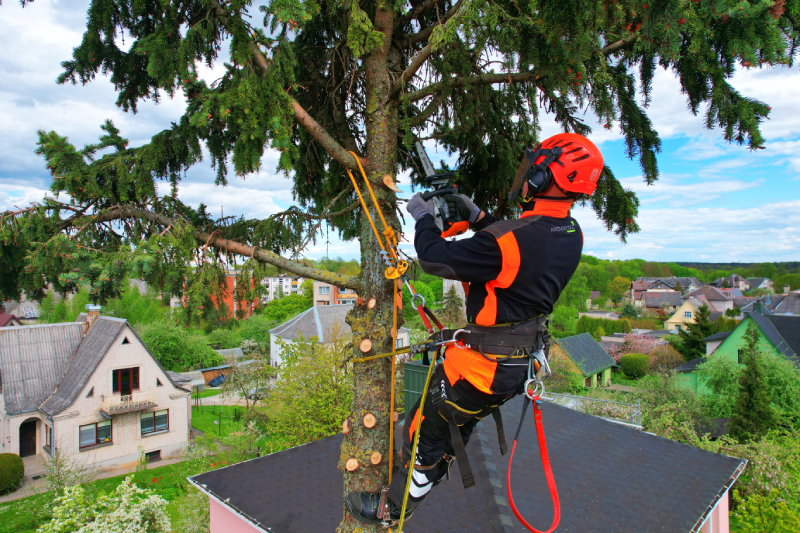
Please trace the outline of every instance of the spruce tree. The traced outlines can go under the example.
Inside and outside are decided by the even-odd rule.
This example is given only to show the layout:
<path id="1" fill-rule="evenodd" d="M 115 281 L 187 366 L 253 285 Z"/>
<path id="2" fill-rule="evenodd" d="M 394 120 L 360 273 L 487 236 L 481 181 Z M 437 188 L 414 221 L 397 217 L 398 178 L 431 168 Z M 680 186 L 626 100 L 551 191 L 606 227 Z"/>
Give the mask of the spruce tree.
<path id="1" fill-rule="evenodd" d="M 771 396 L 764 370 L 759 360 L 761 356 L 758 346 L 760 335 L 755 324 L 751 321 L 745 334 L 746 347 L 743 351 L 742 356 L 745 367 L 738 380 L 738 394 L 730 421 L 730 434 L 741 442 L 752 439 L 756 439 L 765 434 L 778 423 L 778 418 L 771 404 Z"/>
<path id="2" fill-rule="evenodd" d="M 754 149 L 764 147 L 759 125 L 769 114 L 769 105 L 740 94 L 729 82 L 739 64 L 749 67 L 791 66 L 798 43 L 797 5 L 775 2 L 645 0 L 546 2 L 495 0 L 324 1 L 268 1 L 257 7 L 248 0 L 175 0 L 168 2 L 92 0 L 84 33 L 58 82 L 88 84 L 99 74 L 108 75 L 118 92 L 117 106 L 134 113 L 142 100 L 176 96 L 187 98 L 186 113 L 142 146 L 133 147 L 110 121 L 96 144 L 75 148 L 62 133 L 40 131 L 38 151 L 53 176 L 52 197 L 3 215 L 1 222 L 2 297 L 40 296 L 47 282 L 62 294 L 88 284 L 94 303 L 119 296 L 126 275 L 138 276 L 163 293 L 185 296 L 184 322 L 206 320 L 224 296 L 223 260 L 242 259 L 251 279 L 263 279 L 270 268 L 356 290 L 364 300 L 377 299 L 374 309 L 357 304 L 348 319 L 356 339 L 371 338 L 375 353 L 392 350 L 393 283 L 382 276 L 386 267 L 344 169 L 359 170 L 355 156 L 362 161 L 390 227 L 400 228 L 393 182 L 400 171 L 409 170 L 416 184 L 424 177 L 409 153 L 415 138 L 434 139 L 458 156 L 458 185 L 484 209 L 504 218 L 515 215 L 518 208 L 507 201 L 507 190 L 526 147 L 537 144 L 541 110 L 551 113 L 564 131 L 590 134 L 583 116 L 591 111 L 607 129 L 620 127 L 629 157 L 638 158 L 646 183 L 653 184 L 658 176 L 656 157 L 662 143 L 647 114 L 656 67 L 675 72 L 692 113 L 705 109 L 707 127 L 719 127 L 725 139 Z M 202 205 L 195 210 L 181 201 L 179 185 L 207 150 L 220 186 L 259 170 L 267 147 L 280 152 L 278 168 L 293 177 L 296 205 L 265 219 L 213 218 Z M 385 358 L 354 366 L 353 423 L 363 411 L 378 414 L 379 424 L 369 431 L 354 422 L 342 445 L 342 460 L 357 458 L 360 468 L 344 474 L 344 491 L 379 488 L 386 482 L 388 461 L 373 466 L 364 455 L 370 449 L 388 457 L 389 361 Z M 606 168 L 598 178 L 596 194 L 586 199 L 609 230 L 623 239 L 637 230 L 638 199 Z M 295 259 L 315 238 L 326 222 L 346 240 L 359 240 L 361 271 L 357 276 L 324 271 Z M 199 77 L 201 64 L 222 66 L 221 76 L 212 81 Z M 345 515 L 339 531 L 368 530 Z M 263 298 L 263 286 L 256 282 L 246 298 Z M 164 197 L 156 192 L 159 182 L 169 182 L 173 191 Z"/>
<path id="3" fill-rule="evenodd" d="M 458 294 L 456 290 L 455 285 L 451 285 L 448 291 L 445 293 L 444 298 L 442 312 L 442 318 L 450 328 L 463 326 L 466 320 L 463 308 L 464 302 Z"/>
<path id="4" fill-rule="evenodd" d="M 687 361 L 697 358 L 706 356 L 706 347 L 704 339 L 716 332 L 714 325 L 710 320 L 710 311 L 708 306 L 704 304 L 696 310 L 694 318 L 694 323 L 685 323 L 683 327 L 678 329 L 679 338 L 676 343 L 678 351 L 685 357 Z"/>

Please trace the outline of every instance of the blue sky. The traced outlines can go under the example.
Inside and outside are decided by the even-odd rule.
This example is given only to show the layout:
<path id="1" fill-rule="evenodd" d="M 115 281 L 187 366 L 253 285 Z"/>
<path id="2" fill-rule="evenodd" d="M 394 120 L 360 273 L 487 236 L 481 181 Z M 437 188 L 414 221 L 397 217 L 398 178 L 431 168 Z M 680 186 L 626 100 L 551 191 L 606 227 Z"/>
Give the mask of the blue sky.
<path id="1" fill-rule="evenodd" d="M 722 262 L 779 261 L 800 260 L 800 96 L 800 69 L 741 69 L 732 84 L 743 93 L 772 105 L 771 118 L 762 125 L 767 149 L 755 152 L 723 142 L 719 130 L 705 130 L 702 115 L 692 117 L 676 79 L 670 72 L 659 71 L 655 79 L 653 101 L 648 113 L 662 137 L 663 150 L 659 158 L 661 178 L 653 187 L 645 186 L 637 162 L 626 159 L 619 131 L 595 127 L 591 139 L 602 149 L 607 162 L 624 185 L 638 193 L 641 203 L 639 222 L 643 230 L 622 244 L 616 236 L 606 232 L 589 208 L 577 208 L 574 214 L 585 230 L 585 252 L 601 258 Z M 72 48 L 79 44 L 84 29 L 87 0 L 39 0 L 24 9 L 9 0 L 0 9 L 0 118 L 0 211 L 42 199 L 50 183 L 42 160 L 34 154 L 37 129 L 54 130 L 79 146 L 97 140 L 103 120 L 110 118 L 135 147 L 182 115 L 184 98 L 143 104 L 138 115 L 124 113 L 114 105 L 116 95 L 107 79 L 100 77 L 87 87 L 55 85 L 60 62 L 70 58 Z M 268 149 L 264 154 L 263 171 L 243 181 L 234 177 L 227 188 L 213 186 L 213 171 L 206 165 L 191 169 L 178 192 L 184 201 L 195 206 L 202 201 L 210 206 L 210 212 L 262 217 L 289 207 L 292 201 L 290 180 L 273 172 L 278 157 Z M 358 247 L 332 239 L 328 252 L 331 256 L 356 257 Z M 323 238 L 307 250 L 306 256 L 317 259 L 327 253 Z M 559 132 L 555 123 L 542 116 L 543 136 Z M 429 145 L 430 157 L 437 163 L 441 153 Z M 401 176 L 401 188 L 409 192 L 406 179 Z M 404 228 L 410 241 L 413 227 Z M 587 113 L 587 123 L 596 124 Z"/>

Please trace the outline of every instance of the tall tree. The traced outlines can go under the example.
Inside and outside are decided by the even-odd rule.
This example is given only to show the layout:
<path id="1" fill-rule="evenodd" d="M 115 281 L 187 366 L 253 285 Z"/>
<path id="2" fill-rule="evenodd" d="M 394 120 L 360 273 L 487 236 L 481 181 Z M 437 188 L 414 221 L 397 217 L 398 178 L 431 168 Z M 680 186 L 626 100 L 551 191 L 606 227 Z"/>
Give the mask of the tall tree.
<path id="1" fill-rule="evenodd" d="M 449 289 L 444 295 L 442 311 L 442 319 L 444 320 L 448 327 L 460 327 L 464 325 L 466 318 L 463 309 L 464 302 L 458 294 L 456 290 L 455 285 L 451 285 Z"/>
<path id="2" fill-rule="evenodd" d="M 755 325 L 751 320 L 744 337 L 746 345 L 742 353 L 745 370 L 740 374 L 738 382 L 738 394 L 730 422 L 730 434 L 741 441 L 761 437 L 777 424 L 777 416 L 771 402 L 769 386 L 760 359 L 761 355 L 758 348 L 760 335 Z"/>
<path id="3" fill-rule="evenodd" d="M 714 325 L 710 320 L 710 311 L 707 305 L 704 304 L 695 311 L 694 323 L 685 323 L 683 327 L 678 330 L 679 338 L 676 343 L 678 351 L 685 357 L 687 361 L 697 358 L 706 356 L 706 345 L 702 340 L 716 332 Z"/>
<path id="4" fill-rule="evenodd" d="M 220 286 L 221 256 L 241 256 L 255 279 L 263 277 L 265 265 L 351 289 L 380 303 L 372 309 L 357 305 L 349 319 L 355 338 L 370 337 L 377 352 L 391 350 L 393 283 L 383 278 L 385 263 L 344 171 L 362 161 L 389 225 L 398 231 L 397 198 L 390 184 L 400 170 L 409 169 L 416 184 L 422 178 L 407 150 L 415 138 L 434 139 L 458 155 L 458 185 L 485 209 L 499 216 L 512 216 L 517 208 L 507 202 L 507 189 L 526 147 L 535 145 L 542 110 L 553 115 L 564 131 L 591 133 L 582 117 L 590 110 L 605 128 L 620 127 L 629 157 L 638 158 L 648 185 L 658 178 L 656 158 L 661 142 L 647 114 L 656 65 L 675 72 L 693 114 L 705 107 L 707 127 L 720 127 L 726 140 L 759 149 L 764 143 L 758 125 L 770 113 L 768 105 L 740 94 L 729 82 L 738 66 L 791 65 L 798 43 L 797 6 L 780 0 L 769 2 L 652 0 L 549 2 L 495 0 L 321 1 L 268 1 L 256 8 L 250 0 L 176 0 L 169 2 L 93 0 L 88 11 L 87 29 L 58 81 L 87 84 L 100 73 L 108 74 L 118 93 L 117 105 L 134 113 L 141 100 L 183 95 L 187 101 L 185 114 L 142 146 L 133 148 L 109 121 L 99 142 L 79 149 L 55 132 L 40 132 L 39 151 L 53 175 L 52 193 L 59 195 L 2 217 L 2 296 L 15 296 L 22 288 L 35 298 L 48 281 L 62 294 L 88 280 L 94 302 L 118 296 L 123 275 L 133 272 L 168 294 L 216 291 Z M 279 168 L 292 176 L 298 205 L 266 219 L 213 218 L 203 209 L 191 209 L 179 199 L 179 182 L 207 150 L 221 186 L 228 182 L 230 169 L 239 177 L 258 171 L 266 146 L 280 151 Z M 357 457 L 366 450 L 388 451 L 389 361 L 381 359 L 354 367 L 353 411 L 380 414 L 380 424 L 370 431 L 354 426 L 343 443 L 342 458 Z M 359 238 L 361 272 L 354 276 L 324 271 L 292 259 L 314 238 L 325 221 L 345 239 Z M 608 229 L 623 238 L 637 230 L 638 201 L 606 167 L 589 202 Z M 386 479 L 387 463 L 345 474 L 344 490 L 377 490 Z M 202 320 L 210 310 L 207 299 L 189 297 L 186 317 Z M 203 64 L 222 66 L 218 80 L 202 80 L 198 68 Z M 158 181 L 171 183 L 171 195 L 158 196 Z M 352 531 L 357 524 L 346 517 L 339 531 Z"/>

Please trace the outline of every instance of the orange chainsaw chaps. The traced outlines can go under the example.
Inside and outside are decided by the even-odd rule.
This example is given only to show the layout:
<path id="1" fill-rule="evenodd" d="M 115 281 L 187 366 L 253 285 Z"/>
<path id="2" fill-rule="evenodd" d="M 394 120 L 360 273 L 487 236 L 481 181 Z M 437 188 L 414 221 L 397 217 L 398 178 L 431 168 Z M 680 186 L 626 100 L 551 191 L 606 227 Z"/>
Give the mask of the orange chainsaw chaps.
<path id="1" fill-rule="evenodd" d="M 440 235 L 444 238 L 450 237 L 462 234 L 468 230 L 469 226 L 469 221 L 461 221 L 459 222 L 453 223 Z"/>

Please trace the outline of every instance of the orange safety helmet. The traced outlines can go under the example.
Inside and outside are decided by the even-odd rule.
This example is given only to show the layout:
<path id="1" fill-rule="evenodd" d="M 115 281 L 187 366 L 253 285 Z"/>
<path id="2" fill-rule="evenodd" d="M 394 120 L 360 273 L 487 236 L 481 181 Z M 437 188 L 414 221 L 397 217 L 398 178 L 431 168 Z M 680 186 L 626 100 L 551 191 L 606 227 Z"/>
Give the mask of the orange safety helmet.
<path id="1" fill-rule="evenodd" d="M 573 198 L 580 194 L 590 195 L 595 191 L 597 181 L 605 165 L 601 152 L 590 140 L 581 135 L 573 133 L 562 133 L 550 137 L 534 149 L 528 149 L 520 164 L 509 195 L 509 201 L 514 201 L 521 192 L 524 182 L 528 182 L 528 193 L 521 201 L 528 202 L 543 199 L 563 200 L 563 198 L 542 196 L 554 184 L 568 196 Z"/>

